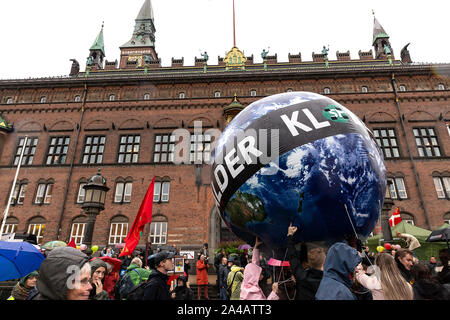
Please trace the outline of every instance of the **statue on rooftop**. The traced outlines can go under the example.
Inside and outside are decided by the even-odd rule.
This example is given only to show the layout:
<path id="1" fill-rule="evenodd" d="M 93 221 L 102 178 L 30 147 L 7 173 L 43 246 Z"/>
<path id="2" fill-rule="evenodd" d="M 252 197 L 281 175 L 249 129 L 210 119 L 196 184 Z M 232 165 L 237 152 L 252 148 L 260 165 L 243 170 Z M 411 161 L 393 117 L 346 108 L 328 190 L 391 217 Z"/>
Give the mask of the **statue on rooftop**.
<path id="1" fill-rule="evenodd" d="M 145 64 L 150 64 L 151 60 L 151 56 L 149 55 L 145 55 L 144 60 L 145 58 Z"/>
<path id="2" fill-rule="evenodd" d="M 91 56 L 89 56 L 87 60 L 87 66 L 92 66 L 93 62 L 93 57 Z"/>
<path id="3" fill-rule="evenodd" d="M 384 48 L 383 46 L 384 52 L 387 56 L 388 55 L 392 53 L 390 47 L 386 44 L 384 44 Z"/>
<path id="4" fill-rule="evenodd" d="M 261 54 L 261 57 L 265 60 L 269 52 L 269 49 L 267 52 L 264 48 Z"/>
<path id="5" fill-rule="evenodd" d="M 328 54 L 329 48 L 327 48 L 324 46 L 323 45 L 322 53 L 324 56 L 324 58 L 327 58 Z"/>
<path id="6" fill-rule="evenodd" d="M 209 57 L 206 51 L 205 52 L 201 54 L 204 60 L 207 61 L 208 61 Z"/>

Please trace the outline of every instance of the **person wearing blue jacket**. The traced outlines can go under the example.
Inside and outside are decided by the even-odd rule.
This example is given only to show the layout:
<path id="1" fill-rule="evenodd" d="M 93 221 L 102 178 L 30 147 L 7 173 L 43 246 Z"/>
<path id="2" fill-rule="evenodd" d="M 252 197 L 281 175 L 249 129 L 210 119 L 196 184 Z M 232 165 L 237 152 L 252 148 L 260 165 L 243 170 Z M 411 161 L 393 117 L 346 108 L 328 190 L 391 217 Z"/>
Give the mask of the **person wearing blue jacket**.
<path id="1" fill-rule="evenodd" d="M 329 248 L 324 265 L 324 273 L 317 292 L 315 296 L 316 300 L 356 300 L 356 298 L 350 289 L 353 286 L 352 275 L 355 269 L 362 260 L 357 250 L 342 242 L 337 242 Z"/>

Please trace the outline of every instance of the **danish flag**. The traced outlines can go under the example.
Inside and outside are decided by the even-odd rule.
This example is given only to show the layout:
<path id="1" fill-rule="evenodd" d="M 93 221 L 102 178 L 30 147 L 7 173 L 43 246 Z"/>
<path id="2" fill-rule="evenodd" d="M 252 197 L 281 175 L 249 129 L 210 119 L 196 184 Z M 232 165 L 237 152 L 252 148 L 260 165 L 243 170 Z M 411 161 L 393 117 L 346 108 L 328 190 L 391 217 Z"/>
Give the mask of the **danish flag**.
<path id="1" fill-rule="evenodd" d="M 396 225 L 402 221 L 400 213 L 398 206 L 396 210 L 393 214 L 389 219 L 389 223 L 391 227 L 392 227 Z"/>

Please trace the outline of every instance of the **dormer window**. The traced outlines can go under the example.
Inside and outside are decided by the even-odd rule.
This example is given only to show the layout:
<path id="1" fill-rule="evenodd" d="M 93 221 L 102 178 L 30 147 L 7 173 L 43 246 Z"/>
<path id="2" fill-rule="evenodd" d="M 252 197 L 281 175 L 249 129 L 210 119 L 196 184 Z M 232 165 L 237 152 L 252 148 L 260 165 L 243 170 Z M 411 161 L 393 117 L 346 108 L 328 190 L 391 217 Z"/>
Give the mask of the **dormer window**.
<path id="1" fill-rule="evenodd" d="M 180 92 L 179 95 L 179 99 L 184 99 L 185 97 L 185 93 L 184 92 Z"/>
<path id="2" fill-rule="evenodd" d="M 293 89 L 289 88 L 285 91 L 288 92 L 293 92 Z"/>
<path id="3" fill-rule="evenodd" d="M 76 95 L 74 99 L 75 102 L 80 102 L 81 101 L 81 97 L 78 95 Z"/>
<path id="4" fill-rule="evenodd" d="M 445 90 L 445 88 L 444 84 L 438 84 L 438 90 Z"/>
<path id="5" fill-rule="evenodd" d="M 400 85 L 399 87 L 399 91 L 406 91 L 406 86 L 404 85 Z"/>
<path id="6" fill-rule="evenodd" d="M 366 86 L 362 86 L 361 89 L 362 94 L 363 93 L 367 93 L 368 91 L 368 87 Z"/>
<path id="7" fill-rule="evenodd" d="M 13 98 L 9 97 L 8 97 L 6 101 L 7 104 L 12 104 L 13 102 Z"/>
<path id="8" fill-rule="evenodd" d="M 251 96 L 254 97 L 257 95 L 257 91 L 255 90 L 251 90 L 250 93 Z"/>
<path id="9" fill-rule="evenodd" d="M 144 96 L 144 100 L 150 100 L 150 93 L 145 93 Z"/>
<path id="10" fill-rule="evenodd" d="M 114 101 L 115 99 L 115 95 L 114 94 L 110 94 L 109 97 L 109 101 Z"/>
<path id="11" fill-rule="evenodd" d="M 221 96 L 221 92 L 220 91 L 216 91 L 214 94 L 214 97 L 219 98 Z"/>
<path id="12" fill-rule="evenodd" d="M 330 94 L 330 92 L 331 92 L 329 87 L 325 87 L 324 90 L 324 94 Z"/>
<path id="13" fill-rule="evenodd" d="M 46 96 L 42 96 L 40 100 L 41 103 L 46 103 L 47 99 L 46 100 Z"/>

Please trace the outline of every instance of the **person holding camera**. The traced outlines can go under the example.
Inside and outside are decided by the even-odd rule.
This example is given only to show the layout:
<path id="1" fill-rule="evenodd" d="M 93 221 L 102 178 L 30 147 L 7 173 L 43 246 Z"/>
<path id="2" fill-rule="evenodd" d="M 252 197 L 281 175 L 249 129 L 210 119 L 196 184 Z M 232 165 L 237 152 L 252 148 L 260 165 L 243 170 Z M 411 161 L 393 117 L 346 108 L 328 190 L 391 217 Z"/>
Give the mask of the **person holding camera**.
<path id="1" fill-rule="evenodd" d="M 204 296 L 206 300 L 209 300 L 208 293 L 208 274 L 207 269 L 208 271 L 209 265 L 207 259 L 204 254 L 200 254 L 200 258 L 197 262 L 196 266 L 197 272 L 198 297 L 198 300 L 201 300 L 202 291 L 204 292 Z"/>

